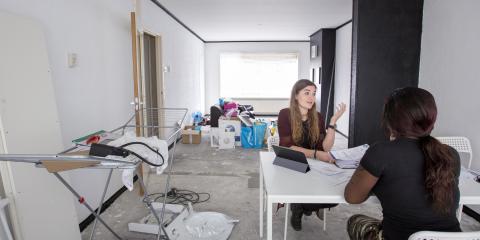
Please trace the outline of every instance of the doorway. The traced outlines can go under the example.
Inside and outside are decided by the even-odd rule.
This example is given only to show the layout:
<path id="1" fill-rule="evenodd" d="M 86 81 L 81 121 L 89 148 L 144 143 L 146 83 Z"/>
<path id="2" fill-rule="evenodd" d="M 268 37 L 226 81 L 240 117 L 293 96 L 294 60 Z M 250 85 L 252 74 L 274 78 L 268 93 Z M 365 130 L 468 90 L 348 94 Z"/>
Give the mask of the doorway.
<path id="1" fill-rule="evenodd" d="M 143 31 L 141 42 L 142 46 L 141 47 L 142 55 L 141 62 L 142 68 L 141 91 L 141 97 L 143 105 L 146 109 L 143 119 L 144 124 L 148 126 L 160 126 L 162 121 L 161 117 L 155 109 L 162 108 L 164 102 L 163 79 L 163 75 L 161 57 L 161 37 Z M 161 131 L 157 128 L 147 128 L 145 132 L 146 136 L 161 136 Z"/>

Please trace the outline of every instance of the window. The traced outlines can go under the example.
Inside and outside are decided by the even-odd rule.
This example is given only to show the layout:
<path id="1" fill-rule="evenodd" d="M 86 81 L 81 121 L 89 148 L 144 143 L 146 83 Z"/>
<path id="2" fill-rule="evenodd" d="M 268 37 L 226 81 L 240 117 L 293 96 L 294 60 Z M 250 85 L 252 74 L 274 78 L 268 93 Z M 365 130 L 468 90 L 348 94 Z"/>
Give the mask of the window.
<path id="1" fill-rule="evenodd" d="M 293 85 L 298 79 L 298 53 L 220 53 L 220 93 L 221 97 L 238 98 L 289 98 L 291 89 Z"/>

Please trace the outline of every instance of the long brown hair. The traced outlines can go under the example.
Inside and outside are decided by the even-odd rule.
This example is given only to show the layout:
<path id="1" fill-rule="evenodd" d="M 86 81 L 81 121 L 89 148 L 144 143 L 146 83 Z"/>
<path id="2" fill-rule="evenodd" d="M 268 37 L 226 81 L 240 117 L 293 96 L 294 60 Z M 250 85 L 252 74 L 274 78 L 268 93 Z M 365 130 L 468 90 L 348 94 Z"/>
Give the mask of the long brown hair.
<path id="1" fill-rule="evenodd" d="M 437 107 L 433 95 L 424 89 L 412 87 L 406 87 L 394 91 L 388 98 L 384 106 L 383 117 L 383 124 L 388 133 L 396 137 L 403 137 L 418 138 L 425 158 L 425 188 L 431 199 L 433 208 L 438 212 L 444 214 L 452 213 L 454 205 L 454 188 L 456 183 L 455 178 L 455 161 L 454 157 L 447 146 L 441 143 L 430 135 L 437 117 Z"/>
<path id="2" fill-rule="evenodd" d="M 296 82 L 292 88 L 290 100 L 290 108 L 289 106 L 290 114 L 290 121 L 292 128 L 292 139 L 297 145 L 301 144 L 304 134 L 309 134 L 310 146 L 315 147 L 320 137 L 320 132 L 318 122 L 319 121 L 315 102 L 312 106 L 312 108 L 308 110 L 307 117 L 308 126 L 310 131 L 306 133 L 303 132 L 302 117 L 300 111 L 299 105 L 296 99 L 297 94 L 306 87 L 310 86 L 314 86 L 316 90 L 316 85 L 311 80 L 301 79 Z"/>

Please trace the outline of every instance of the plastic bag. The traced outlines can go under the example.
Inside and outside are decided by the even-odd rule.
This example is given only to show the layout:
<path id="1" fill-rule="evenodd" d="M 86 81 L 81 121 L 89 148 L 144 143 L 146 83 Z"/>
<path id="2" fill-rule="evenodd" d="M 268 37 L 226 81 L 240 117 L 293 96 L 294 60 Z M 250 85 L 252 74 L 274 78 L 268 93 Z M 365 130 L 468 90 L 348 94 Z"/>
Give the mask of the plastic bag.
<path id="1" fill-rule="evenodd" d="M 265 123 L 256 123 L 251 127 L 242 127 L 241 136 L 241 143 L 243 148 L 255 148 L 259 149 L 263 147 L 264 138 L 266 129 L 267 129 L 267 124 Z"/>
<path id="2" fill-rule="evenodd" d="M 229 237 L 234 225 L 239 220 L 235 220 L 229 217 L 224 214 L 215 212 L 198 212 L 190 215 L 185 221 L 185 227 L 190 236 L 194 239 L 202 239 L 215 240 L 226 239 Z"/>
<path id="3" fill-rule="evenodd" d="M 115 140 L 108 143 L 109 145 L 117 147 L 130 142 L 140 142 L 144 143 L 157 150 L 163 156 L 163 160 L 154 152 L 144 146 L 140 145 L 131 145 L 126 147 L 126 149 L 133 151 L 153 163 L 158 164 L 163 163 L 163 165 L 159 167 L 156 167 L 157 174 L 161 174 L 168 165 L 168 160 L 169 154 L 167 141 L 163 140 L 159 140 L 157 136 L 149 137 L 148 138 L 142 137 L 136 137 L 136 132 L 128 131 L 121 137 Z M 124 169 L 122 175 L 122 181 L 124 185 L 129 191 L 133 191 L 133 185 L 134 169 Z M 139 161 L 134 155 L 130 155 L 126 158 L 134 161 Z M 109 158 L 121 160 L 126 160 L 121 157 L 117 156 L 109 156 Z"/>

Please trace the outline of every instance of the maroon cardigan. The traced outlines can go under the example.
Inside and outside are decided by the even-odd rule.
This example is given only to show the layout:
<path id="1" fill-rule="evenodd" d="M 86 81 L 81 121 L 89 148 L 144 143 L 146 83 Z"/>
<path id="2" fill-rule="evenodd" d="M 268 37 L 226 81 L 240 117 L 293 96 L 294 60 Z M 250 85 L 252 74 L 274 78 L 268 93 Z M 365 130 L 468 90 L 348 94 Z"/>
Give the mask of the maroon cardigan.
<path id="1" fill-rule="evenodd" d="M 287 147 L 289 147 L 295 144 L 293 140 L 292 134 L 292 130 L 290 122 L 290 112 L 289 108 L 284 108 L 279 112 L 278 119 L 278 128 L 280 140 L 280 146 Z M 325 126 L 323 118 L 321 114 L 317 112 L 318 114 L 318 121 L 320 133 L 320 137 L 318 142 L 317 143 L 316 148 L 319 150 L 323 151 L 323 147 L 322 143 L 325 138 L 326 134 Z"/>

